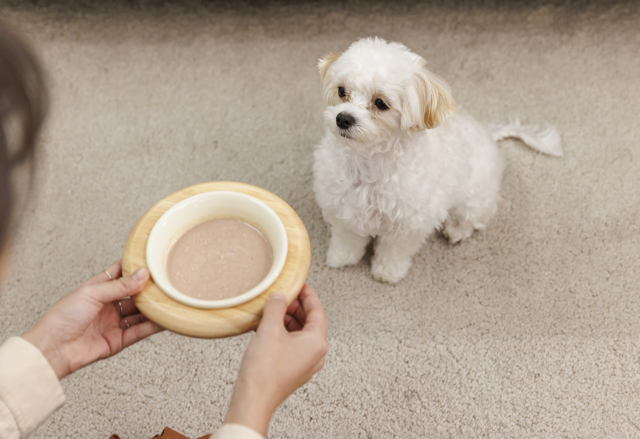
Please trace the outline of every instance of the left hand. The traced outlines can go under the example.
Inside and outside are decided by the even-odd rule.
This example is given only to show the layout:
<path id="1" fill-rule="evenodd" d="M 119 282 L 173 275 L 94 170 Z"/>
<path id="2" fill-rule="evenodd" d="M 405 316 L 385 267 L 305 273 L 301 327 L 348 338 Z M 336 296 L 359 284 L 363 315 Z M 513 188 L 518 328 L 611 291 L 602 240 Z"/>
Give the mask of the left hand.
<path id="1" fill-rule="evenodd" d="M 46 358 L 59 379 L 60 379 L 95 361 L 113 356 L 129 346 L 164 329 L 146 318 L 138 310 L 129 296 L 133 296 L 141 291 L 149 279 L 149 274 L 146 268 L 141 268 L 129 276 L 121 277 L 121 263 L 117 262 L 106 270 L 109 274 L 102 272 L 86 282 L 52 306 L 31 329 L 21 336 L 38 348 Z"/>

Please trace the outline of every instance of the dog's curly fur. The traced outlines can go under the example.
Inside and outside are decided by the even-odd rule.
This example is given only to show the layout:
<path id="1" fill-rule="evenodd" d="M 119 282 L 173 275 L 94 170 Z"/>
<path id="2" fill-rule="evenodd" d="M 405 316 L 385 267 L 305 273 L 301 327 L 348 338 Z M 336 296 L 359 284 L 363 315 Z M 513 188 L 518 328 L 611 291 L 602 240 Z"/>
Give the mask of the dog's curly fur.
<path id="1" fill-rule="evenodd" d="M 425 68 L 426 62 L 403 45 L 376 38 L 366 38 L 353 43 L 343 55 L 329 55 L 319 61 L 325 99 L 328 105 L 324 113 L 326 134 L 315 150 L 314 187 L 317 201 L 331 227 L 332 234 L 326 260 L 332 268 L 355 264 L 361 259 L 371 238 L 377 237 L 371 271 L 376 280 L 394 283 L 404 278 L 410 267 L 412 258 L 429 235 L 441 228 L 452 243 L 467 239 L 476 229 L 483 229 L 497 209 L 503 162 L 495 141 L 508 137 L 518 137 L 535 149 L 553 155 L 562 155 L 559 135 L 551 127 L 541 130 L 514 122 L 489 129 L 467 115 L 454 114 L 455 106 L 448 84 Z M 350 125 L 340 122 L 338 115 L 349 117 Z"/>

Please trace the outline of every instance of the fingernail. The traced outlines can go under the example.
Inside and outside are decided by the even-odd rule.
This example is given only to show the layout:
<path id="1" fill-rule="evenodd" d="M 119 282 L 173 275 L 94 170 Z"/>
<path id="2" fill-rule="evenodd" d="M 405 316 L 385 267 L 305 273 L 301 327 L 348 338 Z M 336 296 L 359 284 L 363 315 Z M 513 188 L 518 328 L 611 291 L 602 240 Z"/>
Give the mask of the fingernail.
<path id="1" fill-rule="evenodd" d="M 137 269 L 133 274 L 134 279 L 139 282 L 145 278 L 146 274 L 145 271 L 147 270 L 143 267 Z"/>
<path id="2" fill-rule="evenodd" d="M 270 298 L 274 298 L 286 302 L 286 298 L 285 297 L 282 293 L 278 292 L 274 292 L 276 293 L 271 294 Z"/>

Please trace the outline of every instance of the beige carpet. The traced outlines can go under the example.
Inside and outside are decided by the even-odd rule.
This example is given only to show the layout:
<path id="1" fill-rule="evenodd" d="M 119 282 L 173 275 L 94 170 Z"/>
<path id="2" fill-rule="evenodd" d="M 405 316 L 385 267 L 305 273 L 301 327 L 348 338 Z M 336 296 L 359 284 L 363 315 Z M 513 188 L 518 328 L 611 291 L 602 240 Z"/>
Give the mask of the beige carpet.
<path id="1" fill-rule="evenodd" d="M 82 1 L 2 4 L 0 14 L 32 37 L 49 73 L 54 102 L 43 142 L 37 200 L 32 200 L 17 238 L 12 279 L 1 295 L 1 339 L 26 330 L 51 303 L 117 259 L 136 219 L 156 200 L 187 185 L 210 180 L 236 180 L 266 187 L 293 205 L 308 228 L 314 253 L 308 282 L 317 289 L 330 317 L 330 350 L 325 369 L 277 410 L 269 431 L 274 438 L 640 438 L 640 146 L 640 13 L 634 3 L 556 5 L 525 1 L 429 6 L 408 3 L 334 2 L 308 4 L 231 2 L 202 6 L 197 2 Z M 488 231 L 454 247 L 435 236 L 417 255 L 408 277 L 397 286 L 378 284 L 369 275 L 369 257 L 356 267 L 336 271 L 323 266 L 329 233 L 314 200 L 311 185 L 312 150 L 323 133 L 321 89 L 315 60 L 326 52 L 344 50 L 355 38 L 371 34 L 402 42 L 422 55 L 451 84 L 456 101 L 483 121 L 500 122 L 512 115 L 555 124 L 562 134 L 566 155 L 562 160 L 543 156 L 512 140 L 502 144 L 506 165 L 501 206 Z M 105 439 L 115 431 L 126 439 L 147 439 L 167 425 L 194 437 L 213 431 L 221 422 L 248 336 L 206 342 L 165 332 L 109 360 L 88 367 L 63 381 L 68 401 L 33 437 Z"/>

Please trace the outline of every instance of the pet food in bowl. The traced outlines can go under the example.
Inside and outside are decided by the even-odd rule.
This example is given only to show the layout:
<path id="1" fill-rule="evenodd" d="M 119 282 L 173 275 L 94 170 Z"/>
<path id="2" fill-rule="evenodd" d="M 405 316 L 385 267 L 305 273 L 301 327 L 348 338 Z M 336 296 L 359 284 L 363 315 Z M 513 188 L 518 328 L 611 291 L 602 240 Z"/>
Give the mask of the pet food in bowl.
<path id="1" fill-rule="evenodd" d="M 273 253 L 269 242 L 259 230 L 240 220 L 228 218 L 220 218 L 203 222 L 184 233 L 175 243 L 169 252 L 166 263 L 168 279 L 175 288 L 187 296 L 205 300 L 217 300 L 235 297 L 255 287 L 266 277 L 273 263 Z"/>
<path id="2" fill-rule="evenodd" d="M 240 193 L 225 191 L 215 191 L 192 196 L 174 205 L 160 217 L 150 232 L 146 250 L 146 261 L 154 281 L 167 295 L 181 303 L 197 308 L 212 309 L 232 307 L 248 301 L 265 291 L 278 277 L 287 258 L 288 240 L 282 221 L 272 209 L 256 198 Z"/>

